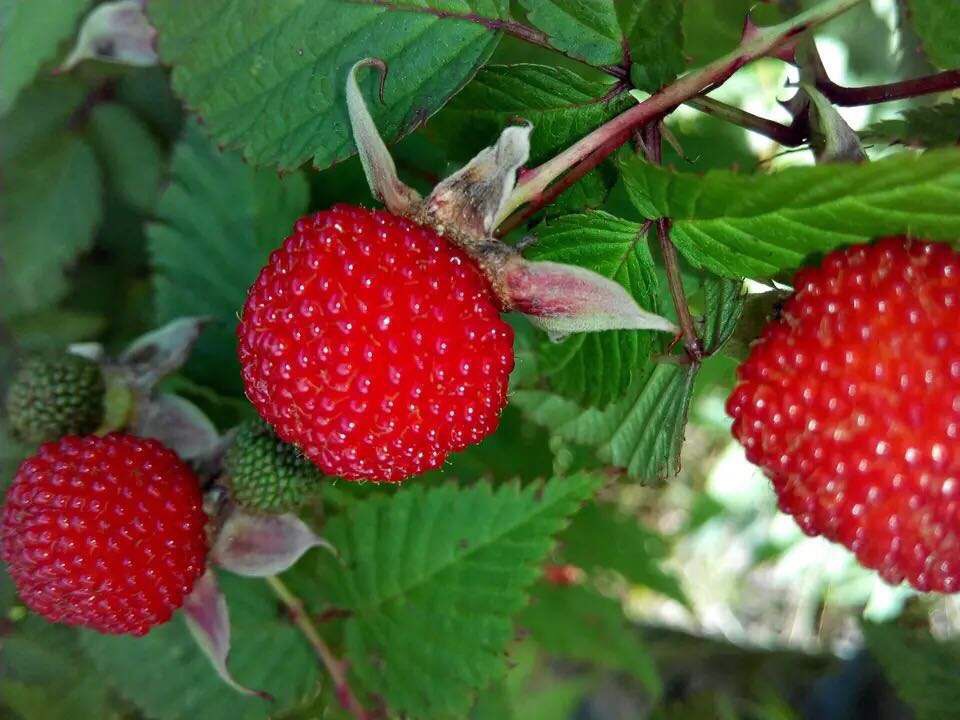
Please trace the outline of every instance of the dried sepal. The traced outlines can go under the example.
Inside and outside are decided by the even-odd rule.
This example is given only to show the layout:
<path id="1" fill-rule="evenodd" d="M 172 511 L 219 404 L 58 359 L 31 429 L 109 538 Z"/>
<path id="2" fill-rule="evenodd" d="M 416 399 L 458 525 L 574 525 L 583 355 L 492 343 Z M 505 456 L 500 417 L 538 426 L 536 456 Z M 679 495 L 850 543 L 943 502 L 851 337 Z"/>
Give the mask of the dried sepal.
<path id="1" fill-rule="evenodd" d="M 211 558 L 223 568 L 240 575 L 252 577 L 265 577 L 278 574 L 290 568 L 304 553 L 315 547 L 323 547 L 335 553 L 334 547 L 316 534 L 294 514 L 272 515 L 249 514 L 235 505 L 227 510 L 227 516 L 220 528 L 211 552 Z"/>
<path id="2" fill-rule="evenodd" d="M 367 58 L 354 64 L 349 72 L 346 87 L 346 99 L 355 143 L 372 194 L 392 212 L 401 215 L 408 215 L 420 204 L 421 198 L 417 192 L 402 182 L 398 177 L 395 164 L 381 137 L 360 90 L 356 78 L 357 70 L 366 67 L 375 67 L 381 74 L 381 99 L 387 68 L 385 63 L 377 58 Z"/>
<path id="3" fill-rule="evenodd" d="M 180 368 L 187 360 L 195 344 L 203 330 L 210 321 L 209 317 L 185 317 L 177 319 L 158 329 L 140 337 L 130 344 L 117 360 L 117 364 L 130 374 L 131 380 L 139 390 L 149 390 L 163 377 Z"/>
<path id="4" fill-rule="evenodd" d="M 150 24 L 144 10 L 145 0 L 119 0 L 100 4 L 86 17 L 73 50 L 59 68 L 57 72 L 66 72 L 86 58 L 134 66 L 151 66 L 159 63 L 155 45 L 156 31 Z"/>
<path id="5" fill-rule="evenodd" d="M 544 261 L 529 261 L 517 256 L 507 262 L 500 271 L 503 290 L 511 308 L 527 315 L 531 322 L 557 338 L 575 332 L 588 332 L 618 329 L 643 329 L 677 333 L 679 328 L 665 318 L 642 309 L 633 298 L 621 285 L 592 271 L 576 266 Z"/>
<path id="6" fill-rule="evenodd" d="M 221 678 L 231 687 L 241 693 L 255 696 L 268 700 L 274 699 L 267 693 L 248 688 L 238 683 L 232 676 L 227 666 L 231 642 L 231 633 L 229 615 L 226 599 L 219 589 L 214 571 L 210 568 L 199 578 L 182 608 L 190 632 Z"/>
<path id="7" fill-rule="evenodd" d="M 469 163 L 437 185 L 425 202 L 424 213 L 429 223 L 442 233 L 447 233 L 469 244 L 489 239 L 498 222 L 503 208 L 515 185 L 517 172 L 529 159 L 531 124 L 504 128 L 496 144 L 481 151 Z"/>
<path id="8" fill-rule="evenodd" d="M 142 437 L 154 438 L 173 450 L 184 460 L 205 462 L 223 452 L 223 442 L 214 424 L 199 408 L 184 398 L 170 394 L 162 394 L 154 396 L 138 398 L 130 427 L 131 432 Z"/>

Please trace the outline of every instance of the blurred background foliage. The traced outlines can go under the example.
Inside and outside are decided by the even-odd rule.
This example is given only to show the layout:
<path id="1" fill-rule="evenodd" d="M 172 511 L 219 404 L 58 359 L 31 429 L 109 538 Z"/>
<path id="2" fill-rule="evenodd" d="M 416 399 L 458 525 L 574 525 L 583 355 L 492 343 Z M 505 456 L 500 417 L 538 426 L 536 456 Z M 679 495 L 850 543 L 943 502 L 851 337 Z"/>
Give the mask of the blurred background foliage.
<path id="1" fill-rule="evenodd" d="M 960 621 L 960 603 L 885 585 L 837 546 L 805 536 L 778 510 L 768 483 L 732 441 L 722 403 L 731 386 L 735 360 L 722 354 L 709 359 L 696 383 L 679 476 L 662 486 L 642 487 L 608 475 L 600 503 L 581 512 L 562 535 L 529 607 L 519 616 L 506 678 L 478 694 L 472 719 L 626 718 L 755 720 L 960 717 L 960 650 L 952 638 Z M 64 39 L 0 120 L 0 252 L 0 387 L 20 354 L 95 339 L 114 349 L 160 323 L 183 314 L 211 314 L 217 319 L 184 372 L 168 380 L 170 389 L 197 403 L 225 430 L 252 413 L 241 394 L 232 336 L 237 308 L 265 257 L 300 213 L 340 202 L 370 204 L 369 192 L 355 157 L 325 171 L 304 170 L 282 175 L 247 165 L 237 154 L 218 150 L 172 95 L 164 68 L 133 69 L 88 62 L 66 77 L 49 75 L 70 42 Z M 133 647 L 28 618 L 5 576 L 0 579 L 0 716 L 30 720 L 74 718 L 340 717 L 302 644 L 288 637 L 286 663 L 270 671 L 284 678 L 281 709 L 238 701 L 197 659 L 179 619 Z M 873 0 L 818 33 L 819 48 L 833 80 L 849 86 L 917 75 L 931 68 L 896 0 Z M 553 437 L 509 407 L 497 434 L 419 482 L 532 479 L 585 467 L 603 470 L 592 456 Z M 511 114 L 535 115 L 524 105 L 480 119 L 471 110 L 471 92 L 497 77 L 482 75 L 435 117 L 394 148 L 401 174 L 422 191 L 488 144 Z M 665 149 L 665 164 L 693 172 L 726 167 L 752 172 L 812 161 L 809 152 L 796 152 L 683 106 L 667 122 L 678 143 Z M 761 23 L 775 21 L 791 3 L 748 0 L 685 0 L 684 53 L 694 67 L 733 48 L 748 10 Z M 740 72 L 713 96 L 758 114 L 790 122 L 781 105 L 791 73 L 782 63 L 765 59 Z M 278 638 L 290 628 L 254 581 L 234 579 L 227 594 L 246 598 L 235 612 L 235 633 Z M 604 165 L 566 194 L 551 212 L 596 207 L 635 217 L 611 168 Z M 887 128 L 865 138 L 872 156 L 887 152 L 881 138 L 897 132 L 900 112 L 932 103 L 923 99 L 840 110 L 854 129 Z M 504 37 L 490 64 L 537 62 L 578 73 L 588 92 L 610 80 L 551 53 Z M 323 498 L 330 512 L 391 490 L 331 482 Z M 518 384 L 536 376 L 540 350 L 528 326 L 518 319 Z M 0 486 L 4 487 L 27 450 L 8 437 L 0 420 Z M 580 119 L 582 133 L 634 101 L 622 96 Z M 534 149 L 535 159 L 556 150 L 546 136 Z M 309 586 L 308 569 L 296 569 L 289 582 Z M 699 278 L 688 270 L 689 291 L 695 293 Z"/>

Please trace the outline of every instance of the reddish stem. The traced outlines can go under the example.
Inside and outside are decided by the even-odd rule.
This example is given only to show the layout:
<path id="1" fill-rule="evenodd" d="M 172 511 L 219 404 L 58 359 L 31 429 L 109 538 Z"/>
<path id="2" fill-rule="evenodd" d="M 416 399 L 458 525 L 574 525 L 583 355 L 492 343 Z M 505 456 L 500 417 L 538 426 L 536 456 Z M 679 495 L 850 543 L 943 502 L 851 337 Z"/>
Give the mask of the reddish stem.
<path id="1" fill-rule="evenodd" d="M 530 201 L 522 210 L 511 216 L 501 224 L 497 231 L 497 235 L 502 237 L 518 227 L 550 203 L 594 169 L 611 153 L 627 141 L 629 137 L 629 131 L 626 137 L 614 136 L 575 166 L 559 180 Z"/>
<path id="2" fill-rule="evenodd" d="M 830 0 L 798 15 L 786 23 L 760 31 L 736 50 L 698 71 L 686 75 L 603 125 L 547 162 L 525 174 L 518 182 L 514 192 L 505 204 L 498 219 L 502 222 L 516 209 L 540 196 L 553 181 L 585 160 L 597 164 L 631 136 L 631 131 L 648 123 L 670 112 L 679 105 L 720 85 L 739 69 L 753 60 L 767 55 L 793 40 L 798 35 L 832 18 L 858 4 L 861 0 Z"/>
<path id="3" fill-rule="evenodd" d="M 884 84 L 854 88 L 838 85 L 831 80 L 818 53 L 811 53 L 810 63 L 816 79 L 816 86 L 826 98 L 836 105 L 845 106 L 858 106 L 881 103 L 947 91 L 960 88 L 960 69 L 955 69 L 913 79 Z"/>

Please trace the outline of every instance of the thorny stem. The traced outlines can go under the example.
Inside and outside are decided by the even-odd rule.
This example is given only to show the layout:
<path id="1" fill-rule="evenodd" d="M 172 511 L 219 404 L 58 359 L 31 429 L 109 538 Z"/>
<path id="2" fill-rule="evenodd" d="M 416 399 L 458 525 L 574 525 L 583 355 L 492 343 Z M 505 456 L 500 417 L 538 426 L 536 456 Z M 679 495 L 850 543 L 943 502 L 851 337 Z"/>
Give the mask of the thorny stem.
<path id="1" fill-rule="evenodd" d="M 338 699 L 343 707 L 359 720 L 369 720 L 370 717 L 351 690 L 346 674 L 344 663 L 335 656 L 319 634 L 305 609 L 301 600 L 276 576 L 267 576 L 265 581 L 287 608 L 292 620 L 301 631 L 331 676 Z"/>
<path id="2" fill-rule="evenodd" d="M 664 261 L 670 293 L 681 329 L 684 347 L 692 363 L 699 363 L 703 358 L 703 347 L 695 329 L 694 320 L 688 305 L 682 282 L 679 257 L 676 248 L 669 237 L 671 222 L 670 218 L 663 217 L 656 220 L 657 234 Z M 662 158 L 662 141 L 659 120 L 646 125 L 638 139 L 644 153 L 650 163 L 659 165 Z"/>
<path id="3" fill-rule="evenodd" d="M 816 87 L 833 104 L 843 106 L 858 106 L 881 103 L 946 91 L 960 88 L 960 69 L 955 69 L 913 79 L 885 84 L 855 88 L 841 86 L 833 82 L 829 77 L 818 53 L 813 52 L 810 58 L 816 81 Z"/>
<path id="4" fill-rule="evenodd" d="M 697 71 L 686 75 L 608 122 L 547 162 L 529 171 L 518 181 L 516 189 L 501 212 L 501 221 L 519 207 L 538 198 L 554 180 L 581 162 L 603 151 L 605 157 L 629 138 L 633 129 L 647 124 L 654 118 L 664 115 L 683 103 L 722 84 L 741 67 L 786 45 L 799 34 L 817 26 L 859 4 L 863 0 L 829 0 L 781 24 L 761 30 L 731 53 Z M 615 138 L 621 139 L 619 143 L 611 142 Z"/>

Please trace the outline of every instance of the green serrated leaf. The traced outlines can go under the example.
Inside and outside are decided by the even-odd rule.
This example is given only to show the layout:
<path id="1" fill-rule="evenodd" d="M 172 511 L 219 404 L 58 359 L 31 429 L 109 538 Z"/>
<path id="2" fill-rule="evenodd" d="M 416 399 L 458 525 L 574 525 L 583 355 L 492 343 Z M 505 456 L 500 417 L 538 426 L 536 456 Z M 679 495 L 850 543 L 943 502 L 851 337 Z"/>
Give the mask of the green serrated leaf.
<path id="1" fill-rule="evenodd" d="M 875 236 L 904 233 L 933 240 L 954 240 L 960 236 L 960 148 L 931 151 L 923 155 L 901 154 L 867 164 L 791 168 L 769 175 L 744 176 L 724 171 L 710 172 L 703 176 L 675 173 L 626 156 L 621 165 L 626 188 L 635 207 L 646 217 L 673 217 L 671 239 L 691 264 L 728 277 L 768 277 L 800 266 L 812 254 L 825 252 L 842 245 L 866 242 Z"/>
<path id="2" fill-rule="evenodd" d="M 529 22 L 547 34 L 553 47 L 593 65 L 610 65 L 619 63 L 623 59 L 622 34 L 614 4 L 609 0 L 520 0 L 527 13 Z"/>
<path id="3" fill-rule="evenodd" d="M 286 620 L 274 595 L 263 582 L 222 573 L 218 581 L 228 600 L 232 642 L 229 664 L 234 676 L 244 685 L 269 692 L 276 700 L 272 703 L 237 693 L 219 678 L 177 614 L 171 622 L 153 629 L 146 637 L 108 636 L 84 630 L 81 641 L 97 672 L 115 685 L 116 689 L 143 711 L 146 716 L 159 720 L 260 720 L 298 705 L 313 694 L 320 672 L 315 655 L 297 628 Z"/>
<path id="4" fill-rule="evenodd" d="M 758 25 L 771 25 L 783 20 L 780 9 L 773 3 L 758 3 L 754 0 L 684 0 L 683 33 L 685 39 L 684 52 L 694 66 L 704 65 L 734 49 L 740 41 L 745 20 L 749 15 Z"/>
<path id="5" fill-rule="evenodd" d="M 960 681 L 956 669 L 960 663 L 960 645 L 957 641 L 937 642 L 927 631 L 912 630 L 892 624 L 865 623 L 863 627 L 867 647 L 883 668 L 888 679 L 902 698 L 914 708 L 918 720 L 955 720 L 960 717 Z"/>
<path id="6" fill-rule="evenodd" d="M 640 523 L 638 519 L 620 513 L 609 504 L 592 503 L 586 506 L 573 518 L 570 525 L 559 538 L 563 548 L 562 559 L 592 573 L 603 568 L 616 571 L 632 584 L 646 587 L 686 605 L 688 602 L 677 578 L 663 570 L 661 564 L 669 555 L 669 546 L 661 535 Z"/>
<path id="7" fill-rule="evenodd" d="M 524 486 L 509 483 L 494 490 L 485 483 L 462 489 L 454 486 L 405 488 L 388 497 L 375 497 L 355 505 L 329 523 L 324 534 L 340 550 L 340 560 L 319 556 L 322 599 L 351 612 L 344 626 L 346 653 L 358 686 L 383 697 L 392 710 L 420 717 L 463 716 L 471 704 L 471 695 L 505 672 L 504 651 L 514 632 L 510 618 L 525 602 L 525 590 L 534 582 L 556 532 L 598 484 L 591 476 L 577 476 Z"/>
<path id="8" fill-rule="evenodd" d="M 920 38 L 927 56 L 936 64 L 945 68 L 955 67 L 960 65 L 960 10 L 960 4 L 954 0 L 908 0 L 910 15 L 915 29 Z"/>
<path id="9" fill-rule="evenodd" d="M 80 18 L 91 0 L 0 0 L 0 68 L 4 68 L 0 75 L 0 117 L 12 108 L 18 95 L 34 78 L 43 64 L 53 59 L 61 42 L 71 36 L 77 27 Z"/>
<path id="10" fill-rule="evenodd" d="M 615 3 L 632 62 L 631 79 L 635 86 L 646 91 L 653 92 L 676 78 L 683 70 L 686 64 L 683 52 L 683 33 L 682 28 L 684 7 L 683 0 L 636 0 L 632 2 Z"/>
<path id="11" fill-rule="evenodd" d="M 683 7 L 682 0 L 637 0 L 630 2 L 611 2 L 607 0 L 521 0 L 530 23 L 546 33 L 552 46 L 571 56 L 597 66 L 622 64 L 628 57 L 632 64 L 631 75 L 636 85 L 647 90 L 655 90 L 676 76 L 684 68 L 682 25 Z"/>
<path id="12" fill-rule="evenodd" d="M 679 469 L 679 455 L 693 383 L 696 373 L 692 366 L 649 362 L 637 369 L 635 378 L 618 401 L 604 408 L 583 408 L 575 402 L 548 392 L 524 389 L 515 393 L 511 400 L 534 421 L 550 429 L 553 434 L 567 441 L 595 447 L 601 459 L 625 470 L 630 477 L 643 482 L 659 481 L 675 474 Z"/>
<path id="13" fill-rule="evenodd" d="M 594 447 L 600 460 L 625 470 L 629 477 L 645 483 L 662 480 L 679 472 L 679 458 L 693 386 L 698 370 L 696 365 L 660 362 L 648 357 L 646 362 L 635 369 L 634 379 L 613 403 L 601 408 L 587 408 L 568 398 L 540 390 L 517 390 L 510 401 L 535 422 L 547 428 L 557 441 Z M 707 314 L 704 320 L 704 347 L 709 352 L 715 352 L 731 334 L 742 312 L 742 294 L 739 281 L 710 280 L 705 285 Z"/>
<path id="14" fill-rule="evenodd" d="M 73 84 L 56 82 L 37 86 L 22 94 L 17 106 L 0 124 L 0 159 L 3 163 L 4 190 L 0 195 L 0 236 L 4 240 L 0 250 L 0 317 L 15 317 L 46 308 L 64 296 L 68 288 L 64 272 L 82 252 L 90 247 L 102 212 L 102 193 L 100 173 L 93 151 L 78 135 L 65 133 L 67 118 L 83 94 Z"/>
<path id="15" fill-rule="evenodd" d="M 894 144 L 901 144 L 928 148 L 952 146 L 960 143 L 960 100 L 955 100 L 928 107 L 916 108 L 904 111 L 901 119 L 885 120 L 870 126 L 864 132 L 865 139 L 871 141 L 882 141 Z"/>
<path id="16" fill-rule="evenodd" d="M 133 208 L 143 211 L 151 209 L 156 201 L 160 183 L 162 158 L 159 144 L 141 120 L 127 108 L 114 102 L 96 105 L 90 115 L 89 124 L 90 139 L 104 169 L 109 187 Z"/>
<path id="17" fill-rule="evenodd" d="M 306 209 L 308 186 L 300 172 L 279 177 L 273 171 L 252 169 L 236 155 L 218 152 L 192 125 L 174 151 L 171 182 L 161 197 L 155 212 L 158 222 L 148 227 L 147 236 L 156 274 L 154 280 L 157 320 L 160 324 L 184 316 L 213 316 L 218 322 L 204 330 L 185 372 L 197 382 L 228 394 L 241 392 L 240 375 L 236 358 L 234 329 L 248 289 L 272 250 L 288 235 L 294 222 Z"/>
<path id="18" fill-rule="evenodd" d="M 0 696 L 4 705 L 8 706 L 26 720 L 70 720 L 87 717 L 107 718 L 108 687 L 102 678 L 88 671 L 82 657 L 78 642 L 78 633 L 64 626 L 51 624 L 34 615 L 30 615 L 11 625 L 0 648 L 0 663 L 4 667 L 3 678 L 0 682 Z"/>
<path id="19" fill-rule="evenodd" d="M 531 260 L 552 261 L 585 267 L 617 282 L 629 291 L 641 307 L 656 314 L 660 314 L 658 285 L 652 257 L 640 224 L 620 219 L 603 212 L 592 212 L 561 217 L 543 224 L 537 230 L 538 240 L 526 254 Z M 603 405 L 618 397 L 630 384 L 635 372 L 649 357 L 656 342 L 653 333 L 648 331 L 609 331 L 596 333 L 578 333 L 559 343 L 544 343 L 540 351 L 541 370 L 549 377 L 552 388 L 564 396 L 589 405 Z"/>
<path id="20" fill-rule="evenodd" d="M 704 293 L 704 306 L 709 310 L 705 314 L 703 331 L 701 337 L 704 348 L 711 355 L 719 351 L 733 334 L 743 313 L 745 298 L 745 293 L 742 280 L 736 279 L 729 279 L 710 276 L 702 282 Z"/>
<path id="21" fill-rule="evenodd" d="M 589 80 L 567 68 L 530 64 L 492 65 L 485 67 L 431 124 L 451 148 L 465 146 L 470 155 L 491 144 L 505 126 L 523 117 L 534 125 L 531 141 L 531 162 L 539 162 L 559 151 L 633 104 L 633 100 L 625 94 L 611 100 L 605 99 L 613 86 L 613 80 Z"/>
<path id="22" fill-rule="evenodd" d="M 518 624 L 528 630 L 542 647 L 550 654 L 579 661 L 592 663 L 600 667 L 628 673 L 641 683 L 654 699 L 662 692 L 662 684 L 653 659 L 643 644 L 637 629 L 631 628 L 618 601 L 602 596 L 592 589 L 580 586 L 554 587 L 541 583 L 537 588 L 530 605 L 518 616 Z"/>
<path id="23" fill-rule="evenodd" d="M 355 153 L 344 98 L 347 70 L 363 57 L 380 57 L 389 66 L 384 109 L 370 102 L 378 126 L 386 139 L 404 135 L 438 110 L 476 71 L 491 54 L 500 37 L 482 24 L 460 18 L 466 13 L 497 20 L 508 18 L 506 0 L 419 1 L 396 7 L 342 0 L 285 0 L 266 3 L 255 0 L 228 0 L 216 3 L 185 3 L 174 0 L 152 0 L 148 12 L 159 33 L 159 49 L 162 61 L 173 65 L 173 88 L 203 118 L 205 127 L 221 144 L 241 148 L 247 161 L 292 169 L 311 159 L 315 167 L 325 168 Z M 363 82 L 367 96 L 373 99 L 377 88 L 374 72 Z"/>

